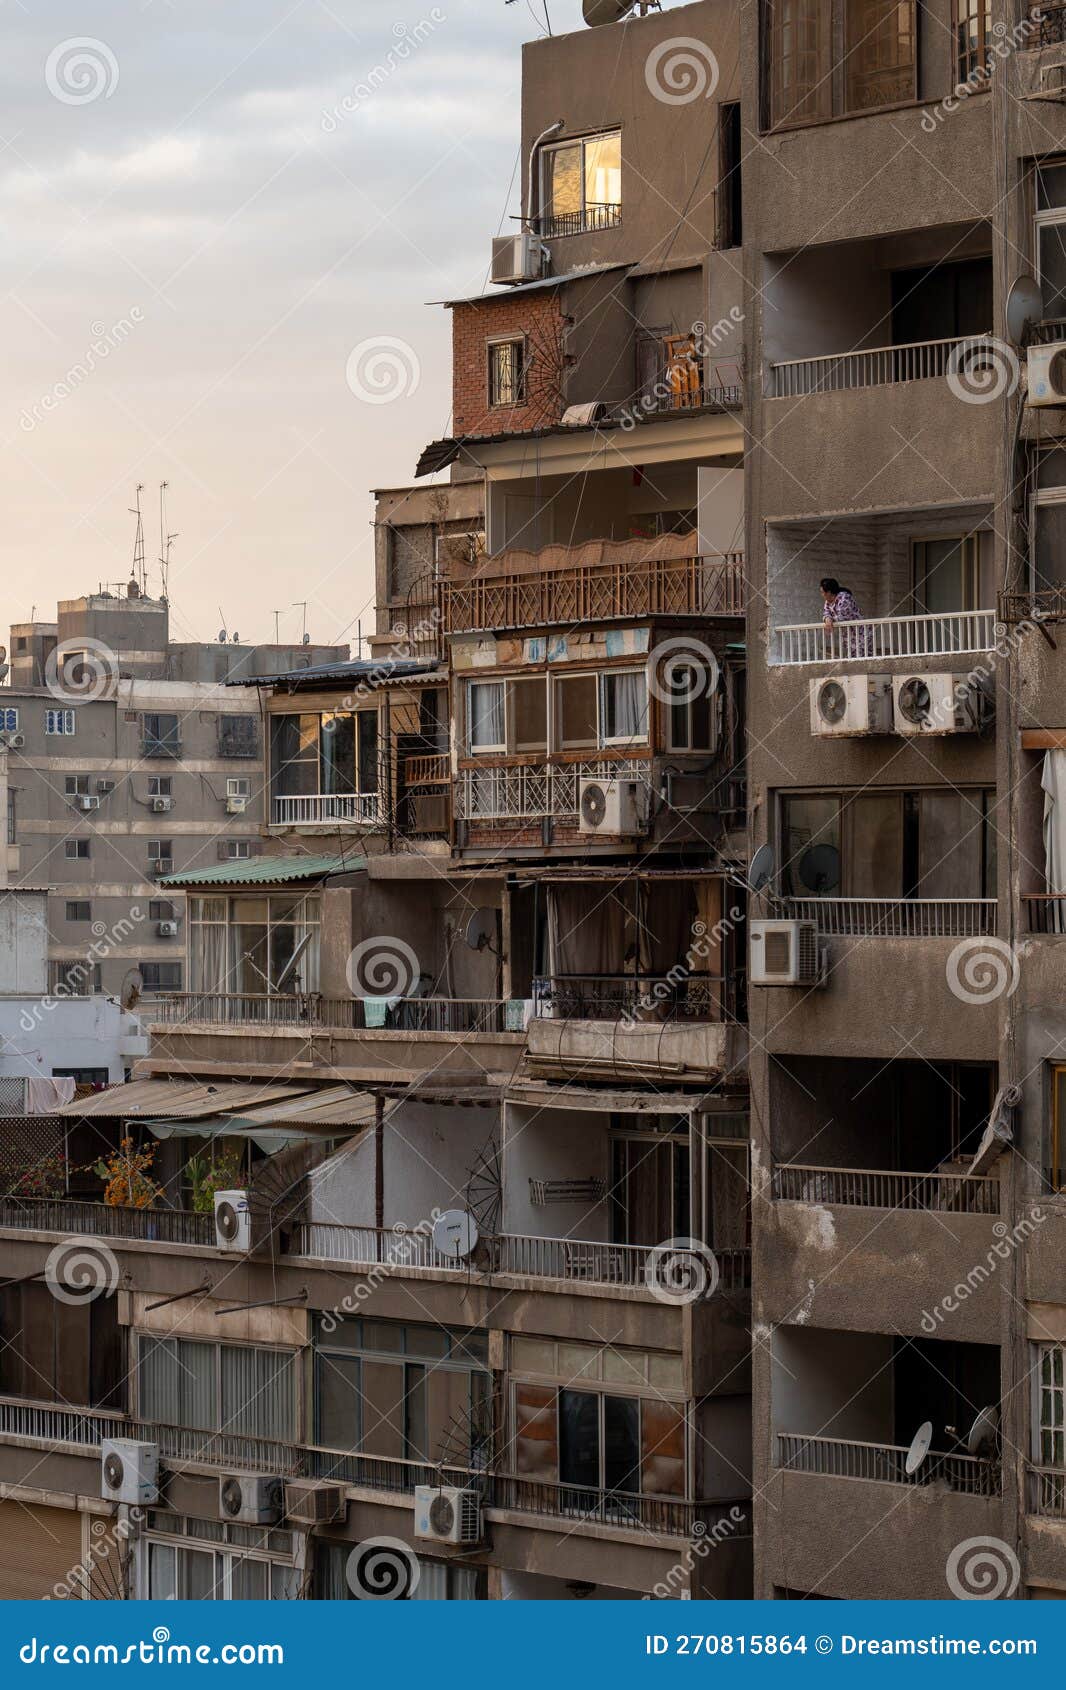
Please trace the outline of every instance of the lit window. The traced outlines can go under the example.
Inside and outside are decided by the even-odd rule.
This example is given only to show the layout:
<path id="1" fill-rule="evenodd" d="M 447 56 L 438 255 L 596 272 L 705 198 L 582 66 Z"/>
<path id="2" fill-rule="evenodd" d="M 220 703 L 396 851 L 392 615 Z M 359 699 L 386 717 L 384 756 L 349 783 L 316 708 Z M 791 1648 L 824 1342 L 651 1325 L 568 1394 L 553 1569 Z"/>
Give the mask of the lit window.
<path id="1" fill-rule="evenodd" d="M 766 67 L 767 116 L 771 127 L 815 122 L 910 102 L 916 99 L 915 0 L 766 0 L 769 63 Z M 844 75 L 838 80 L 833 75 L 833 41 L 839 34 L 844 44 Z"/>
<path id="2" fill-rule="evenodd" d="M 541 155 L 541 203 L 540 234 L 550 238 L 615 227 L 621 223 L 621 136 L 615 131 L 546 146 Z"/>

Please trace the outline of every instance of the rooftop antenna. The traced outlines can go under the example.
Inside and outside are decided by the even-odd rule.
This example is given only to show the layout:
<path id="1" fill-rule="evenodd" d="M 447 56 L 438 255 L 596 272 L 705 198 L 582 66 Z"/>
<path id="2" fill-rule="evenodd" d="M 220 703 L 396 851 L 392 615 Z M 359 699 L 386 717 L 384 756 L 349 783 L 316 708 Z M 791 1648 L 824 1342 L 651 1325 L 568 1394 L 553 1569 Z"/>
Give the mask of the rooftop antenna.
<path id="1" fill-rule="evenodd" d="M 132 567 L 132 578 L 136 581 L 141 592 L 146 594 L 146 575 L 143 518 L 141 513 L 140 496 L 143 490 L 143 484 L 137 484 L 135 492 L 135 507 L 129 507 L 130 513 L 135 515 L 136 519 Z"/>
<path id="2" fill-rule="evenodd" d="M 159 561 L 161 576 L 162 599 L 167 600 L 169 596 L 168 588 L 171 547 L 174 540 L 179 537 L 177 533 L 169 533 L 167 529 L 166 506 L 166 495 L 169 484 L 165 479 L 159 485 L 159 512 L 160 552 Z"/>
<path id="3" fill-rule="evenodd" d="M 226 625 L 226 620 L 221 607 L 218 607 L 220 629 L 217 637 L 219 643 L 223 644 L 227 643 L 228 637 L 228 631 Z"/>
<path id="4" fill-rule="evenodd" d="M 275 645 L 280 645 L 280 640 L 279 623 L 281 611 L 276 609 L 272 612 L 275 622 Z"/>

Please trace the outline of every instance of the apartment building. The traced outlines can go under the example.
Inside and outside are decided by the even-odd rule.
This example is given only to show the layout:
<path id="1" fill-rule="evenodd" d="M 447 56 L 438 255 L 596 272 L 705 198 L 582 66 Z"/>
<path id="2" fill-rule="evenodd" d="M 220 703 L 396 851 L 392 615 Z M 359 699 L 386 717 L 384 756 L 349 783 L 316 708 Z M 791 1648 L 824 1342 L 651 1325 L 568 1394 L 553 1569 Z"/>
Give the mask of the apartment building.
<path id="1" fill-rule="evenodd" d="M 158 880 L 176 867 L 254 856 L 259 851 L 264 809 L 264 760 L 258 700 L 254 690 L 226 690 L 230 677 L 250 678 L 347 655 L 347 648 L 241 645 L 237 636 L 208 645 L 172 641 L 167 602 L 146 597 L 134 580 L 126 593 L 102 592 L 59 604 L 56 620 L 11 627 L 8 673 L 0 694 L 3 751 L 0 798 L 6 819 L 6 872 L 9 883 L 49 886 L 50 986 L 63 994 L 105 992 L 127 1001 L 183 987 L 183 900 L 160 892 Z"/>

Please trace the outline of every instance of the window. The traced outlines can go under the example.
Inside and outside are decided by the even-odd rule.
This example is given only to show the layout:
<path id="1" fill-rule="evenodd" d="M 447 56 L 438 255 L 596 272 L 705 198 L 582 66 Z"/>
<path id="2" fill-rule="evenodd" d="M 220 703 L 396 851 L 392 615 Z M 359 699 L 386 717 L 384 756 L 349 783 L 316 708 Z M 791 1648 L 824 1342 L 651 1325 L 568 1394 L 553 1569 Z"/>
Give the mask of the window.
<path id="1" fill-rule="evenodd" d="M 188 1339 L 158 1338 L 142 1334 L 138 1341 L 137 1389 L 140 1419 L 201 1430 L 225 1431 L 292 1443 L 296 1434 L 296 1359 L 295 1352 Z"/>
<path id="2" fill-rule="evenodd" d="M 0 731 L 9 732 L 14 732 L 18 730 L 19 722 L 19 710 L 15 707 L 2 707 L 0 711 Z"/>
<path id="3" fill-rule="evenodd" d="M 65 906 L 65 918 L 67 922 L 87 922 L 91 920 L 91 905 L 89 900 L 67 900 Z"/>
<path id="4" fill-rule="evenodd" d="M 172 847 L 172 841 L 168 839 L 156 839 L 147 841 L 147 853 L 150 864 L 158 863 L 163 861 L 170 862 L 173 856 Z"/>
<path id="5" fill-rule="evenodd" d="M 78 997 L 89 996 L 101 991 L 102 981 L 100 964 L 83 959 L 73 961 L 57 962 L 51 966 L 51 993 L 60 997 Z"/>
<path id="6" fill-rule="evenodd" d="M 75 732 L 75 712 L 71 709 L 47 709 L 45 713 L 45 733 L 49 736 L 73 736 Z"/>
<path id="7" fill-rule="evenodd" d="M 149 901 L 149 921 L 162 921 L 174 919 L 174 905 L 172 901 L 167 899 L 154 899 Z"/>
<path id="8" fill-rule="evenodd" d="M 520 337 L 488 343 L 488 397 L 490 406 L 516 406 L 526 403 L 526 364 L 524 339 Z"/>
<path id="9" fill-rule="evenodd" d="M 226 792 L 227 798 L 233 798 L 248 797 L 250 792 L 250 783 L 248 777 L 229 777 L 226 782 Z"/>
<path id="10" fill-rule="evenodd" d="M 992 29 L 991 0 L 953 0 L 956 77 L 959 83 L 975 82 L 979 86 L 988 84 L 983 79 L 989 66 L 989 52 Z"/>
<path id="11" fill-rule="evenodd" d="M 192 989 L 203 992 L 227 992 L 251 994 L 315 992 L 318 988 L 321 910 L 319 894 L 299 896 L 244 896 L 189 898 L 188 904 L 190 976 Z"/>
<path id="12" fill-rule="evenodd" d="M 218 744 L 220 756 L 254 758 L 258 753 L 258 723 L 256 718 L 249 714 L 235 715 L 221 715 L 218 722 L 219 736 Z"/>
<path id="13" fill-rule="evenodd" d="M 718 227 L 717 242 L 720 249 L 739 247 L 743 240 L 742 217 L 741 170 L 743 146 L 740 102 L 721 103 L 718 110 L 719 126 L 719 178 L 717 212 Z"/>
<path id="14" fill-rule="evenodd" d="M 85 775 L 66 775 L 64 785 L 65 794 L 68 796 L 89 795 L 89 777 Z"/>
<path id="15" fill-rule="evenodd" d="M 158 993 L 179 992 L 182 988 L 182 966 L 180 962 L 165 962 L 143 961 L 138 965 L 146 993 Z M 165 1415 L 156 1417 L 165 1419 Z"/>
<path id="16" fill-rule="evenodd" d="M 290 797 L 324 795 L 375 795 L 379 788 L 378 725 L 376 709 L 353 712 L 327 712 L 322 714 L 276 715 L 271 718 L 271 768 L 274 797 Z"/>
<path id="17" fill-rule="evenodd" d="M 505 700 L 505 687 L 502 681 L 469 683 L 468 692 L 468 728 L 471 751 L 491 750 L 506 751 Z"/>
<path id="18" fill-rule="evenodd" d="M 1037 1389 L 1034 1460 L 1042 1466 L 1066 1470 L 1066 1384 L 1064 1380 L 1064 1358 L 1066 1351 L 1061 1344 L 1041 1344 L 1036 1347 L 1036 1381 Z"/>
<path id="19" fill-rule="evenodd" d="M 409 1600 L 485 1600 L 487 1593 L 487 1578 L 484 1569 L 464 1566 L 452 1561 L 445 1562 L 428 1559 L 420 1550 L 418 1556 L 419 1580 Z M 315 1539 L 312 1579 L 314 1600 L 356 1600 L 347 1579 L 346 1566 L 352 1551 L 352 1542 L 336 1543 Z"/>
<path id="20" fill-rule="evenodd" d="M 675 664 L 669 668 L 669 699 L 666 710 L 668 749 L 676 751 L 713 751 L 717 744 L 716 699 L 710 690 L 710 677 L 706 668 L 696 664 Z"/>
<path id="21" fill-rule="evenodd" d="M 614 673 L 587 673 L 555 677 L 556 747 L 565 750 L 647 741 L 648 734 L 647 690 L 644 669 Z"/>
<path id="22" fill-rule="evenodd" d="M 614 131 L 553 144 L 542 149 L 540 161 L 540 232 L 546 239 L 619 226 L 621 220 L 621 132 Z"/>
<path id="23" fill-rule="evenodd" d="M 1054 321 L 1066 317 L 1066 160 L 1057 160 L 1035 166 L 1035 224 L 1036 270 L 1043 292 L 1045 321 Z"/>
<path id="24" fill-rule="evenodd" d="M 142 753 L 147 756 L 178 756 L 181 751 L 179 717 L 174 713 L 145 713 L 143 720 L 143 736 Z"/>
<path id="25" fill-rule="evenodd" d="M 598 726 L 597 711 L 598 688 L 596 674 L 587 674 L 559 677 L 555 682 L 556 732 L 557 745 L 562 749 L 594 748 L 597 743 Z"/>
<path id="26" fill-rule="evenodd" d="M 172 777 L 150 776 L 148 782 L 148 791 L 151 798 L 172 796 Z"/>
<path id="27" fill-rule="evenodd" d="M 126 1365 L 124 1335 L 118 1321 L 117 1296 L 99 1296 L 87 1304 L 58 1303 L 47 1284 L 15 1281 L 0 1289 L 0 1390 L 6 1395 L 70 1404 L 121 1409 L 125 1406 Z"/>
<path id="28" fill-rule="evenodd" d="M 849 794 L 787 795 L 781 799 L 782 890 L 790 897 L 828 896 L 887 900 L 988 898 L 995 895 L 996 834 L 992 816 L 994 793 L 990 790 L 931 787 L 909 792 L 885 791 Z"/>
<path id="29" fill-rule="evenodd" d="M 767 59 L 765 78 L 766 115 L 770 128 L 816 122 L 909 102 L 917 99 L 914 0 L 766 0 L 764 25 Z M 845 48 L 841 59 L 835 55 L 833 42 L 839 36 Z"/>
<path id="30" fill-rule="evenodd" d="M 301 1591 L 301 1573 L 293 1564 L 293 1534 L 284 1530 L 234 1524 L 213 1519 L 188 1518 L 153 1509 L 148 1515 L 145 1548 L 147 1560 L 147 1598 L 154 1600 L 297 1600 Z"/>
<path id="31" fill-rule="evenodd" d="M 600 703 L 600 739 L 602 743 L 630 742 L 647 739 L 647 702 L 646 679 L 642 671 L 631 670 L 623 673 L 602 675 L 599 679 Z"/>
<path id="32" fill-rule="evenodd" d="M 219 853 L 221 860 L 245 860 L 251 858 L 251 843 L 247 840 L 227 840 L 220 842 Z"/>
<path id="33" fill-rule="evenodd" d="M 65 841 L 65 856 L 69 859 L 88 859 L 90 855 L 90 842 L 88 838 L 72 838 Z"/>
<path id="34" fill-rule="evenodd" d="M 992 574 L 992 533 L 985 531 L 964 536 L 948 536 L 912 542 L 913 573 L 915 606 L 919 612 L 932 613 L 978 610 L 995 606 L 995 591 Z"/>

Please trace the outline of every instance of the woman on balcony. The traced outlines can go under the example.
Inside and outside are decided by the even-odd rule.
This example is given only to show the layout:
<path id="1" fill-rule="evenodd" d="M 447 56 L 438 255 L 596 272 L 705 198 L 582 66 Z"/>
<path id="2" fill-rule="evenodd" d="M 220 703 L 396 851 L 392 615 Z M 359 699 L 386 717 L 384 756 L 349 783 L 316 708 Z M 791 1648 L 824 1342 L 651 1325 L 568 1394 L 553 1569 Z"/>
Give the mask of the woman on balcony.
<path id="1" fill-rule="evenodd" d="M 823 598 L 823 618 L 825 629 L 830 636 L 835 625 L 840 623 L 863 622 L 864 618 L 850 590 L 844 587 L 832 576 L 821 579 L 820 586 Z M 831 654 L 843 657 L 862 657 L 869 654 L 869 643 L 866 631 L 853 630 L 842 633 L 835 642 L 831 637 L 828 642 Z"/>

